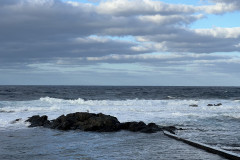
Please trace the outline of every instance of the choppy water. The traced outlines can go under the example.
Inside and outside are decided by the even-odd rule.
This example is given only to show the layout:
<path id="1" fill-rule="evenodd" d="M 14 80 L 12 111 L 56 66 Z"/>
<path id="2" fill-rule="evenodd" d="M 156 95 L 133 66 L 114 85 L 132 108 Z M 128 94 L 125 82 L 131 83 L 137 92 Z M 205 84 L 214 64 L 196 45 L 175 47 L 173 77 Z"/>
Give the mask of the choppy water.
<path id="1" fill-rule="evenodd" d="M 177 141 L 168 138 L 159 133 L 152 134 L 134 133 L 124 131 L 115 133 L 88 133 L 76 131 L 64 132 L 40 128 L 27 128 L 28 124 L 24 122 L 27 118 L 33 115 L 48 115 L 49 119 L 53 119 L 63 114 L 86 111 L 97 113 L 109 114 L 117 117 L 120 122 L 133 121 L 143 121 L 146 123 L 153 122 L 159 125 L 173 125 L 183 128 L 183 131 L 178 131 L 178 135 L 227 150 L 240 154 L 240 88 L 234 87 L 98 87 L 90 86 L 86 87 L 78 86 L 0 86 L 0 159 L 37 159 L 174 159 L 222 159 L 221 157 L 204 152 Z M 209 104 L 216 104 L 222 102 L 222 106 L 206 106 Z M 12 124 L 11 122 L 18 118 L 23 118 L 19 122 Z M 195 104 L 199 107 L 190 107 L 191 104 Z"/>

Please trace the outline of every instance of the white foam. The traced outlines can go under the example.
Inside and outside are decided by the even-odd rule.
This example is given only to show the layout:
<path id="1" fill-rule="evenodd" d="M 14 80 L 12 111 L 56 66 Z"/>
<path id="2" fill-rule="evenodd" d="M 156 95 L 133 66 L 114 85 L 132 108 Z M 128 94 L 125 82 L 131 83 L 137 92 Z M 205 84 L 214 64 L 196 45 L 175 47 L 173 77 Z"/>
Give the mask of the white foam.
<path id="1" fill-rule="evenodd" d="M 226 118 L 226 116 L 230 117 L 239 118 L 240 112 L 240 105 L 238 101 L 230 100 L 176 100 L 172 99 L 168 100 L 140 100 L 136 99 L 132 100 L 84 100 L 80 98 L 75 100 L 67 100 L 47 97 L 43 97 L 38 100 L 32 101 L 2 101 L 1 106 L 0 119 L 0 128 L 7 128 L 11 121 L 21 117 L 25 120 L 29 117 L 33 115 L 48 115 L 50 119 L 54 119 L 62 114 L 66 114 L 74 112 L 85 112 L 87 111 L 95 113 L 100 113 L 109 114 L 117 117 L 121 122 L 128 121 L 138 121 L 153 122 L 161 124 L 183 124 L 187 121 L 195 121 L 198 119 L 212 117 L 219 117 Z M 213 104 L 222 103 L 222 106 L 206 106 L 210 103 Z M 199 107 L 190 107 L 189 104 L 195 104 Z"/>

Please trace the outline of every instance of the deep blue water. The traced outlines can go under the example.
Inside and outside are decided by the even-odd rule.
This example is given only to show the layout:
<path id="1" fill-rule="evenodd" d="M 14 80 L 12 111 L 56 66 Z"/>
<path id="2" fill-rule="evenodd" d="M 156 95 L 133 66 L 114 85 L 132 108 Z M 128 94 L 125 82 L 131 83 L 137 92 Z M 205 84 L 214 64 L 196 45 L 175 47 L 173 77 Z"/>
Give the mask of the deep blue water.
<path id="1" fill-rule="evenodd" d="M 81 98 L 87 100 L 115 100 L 138 99 L 154 100 L 171 99 L 240 99 L 240 87 L 179 87 L 171 87 L 149 86 L 0 86 L 0 100 L 34 100 L 38 99 L 42 97 L 48 97 L 64 99 L 74 99 Z"/>

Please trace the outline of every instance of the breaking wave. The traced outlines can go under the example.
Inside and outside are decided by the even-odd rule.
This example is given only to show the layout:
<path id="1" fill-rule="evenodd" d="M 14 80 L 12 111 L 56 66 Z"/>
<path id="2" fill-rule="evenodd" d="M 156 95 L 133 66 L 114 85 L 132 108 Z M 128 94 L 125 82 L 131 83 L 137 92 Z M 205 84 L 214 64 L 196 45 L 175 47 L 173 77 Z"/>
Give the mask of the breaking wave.
<path id="1" fill-rule="evenodd" d="M 125 100 L 85 100 L 81 98 L 70 100 L 55 98 L 47 97 L 43 97 L 38 100 L 26 101 L 1 101 L 1 105 L 0 112 L 1 116 L 0 120 L 0 127 L 3 122 L 9 123 L 13 120 L 17 118 L 21 118 L 25 119 L 30 116 L 38 114 L 41 115 L 48 115 L 50 119 L 55 118 L 62 114 L 66 114 L 74 112 L 85 112 L 87 111 L 95 113 L 101 113 L 110 114 L 117 117 L 121 121 L 141 120 L 147 122 L 153 122 L 171 124 L 183 124 L 190 121 L 195 121 L 198 119 L 210 118 L 221 119 L 240 119 L 240 105 L 239 101 L 229 100 L 179 100 L 175 99 L 161 100 L 141 100 L 137 99 Z M 209 104 L 217 104 L 218 102 L 223 104 L 220 106 L 206 106 Z M 194 104 L 199 107 L 191 107 L 190 104 Z"/>

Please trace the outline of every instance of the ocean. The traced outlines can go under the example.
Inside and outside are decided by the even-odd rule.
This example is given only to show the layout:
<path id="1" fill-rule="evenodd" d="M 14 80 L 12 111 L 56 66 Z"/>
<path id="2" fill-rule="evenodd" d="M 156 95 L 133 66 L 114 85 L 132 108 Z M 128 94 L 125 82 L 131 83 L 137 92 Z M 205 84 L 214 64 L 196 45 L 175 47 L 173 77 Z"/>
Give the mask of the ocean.
<path id="1" fill-rule="evenodd" d="M 27 159 L 84 159 L 95 160 L 109 159 L 113 160 L 118 159 L 131 159 L 136 160 L 153 159 L 224 159 L 223 157 L 203 151 L 165 136 L 161 132 L 150 134 L 125 131 L 110 133 L 101 133 L 77 131 L 61 131 L 38 127 L 34 128 L 28 128 L 29 124 L 24 121 L 34 115 L 47 115 L 51 121 L 61 115 L 76 112 L 82 112 L 101 113 L 111 115 L 117 117 L 120 122 L 135 121 L 142 121 L 146 123 L 155 122 L 157 125 L 166 126 L 172 125 L 183 130 L 178 130 L 176 134 L 187 139 L 203 143 L 235 153 L 240 155 L 240 87 L 171 87 L 137 86 L 39 86 L 0 86 L 0 160 Z M 16 119 L 20 119 L 17 123 L 12 123 Z"/>

